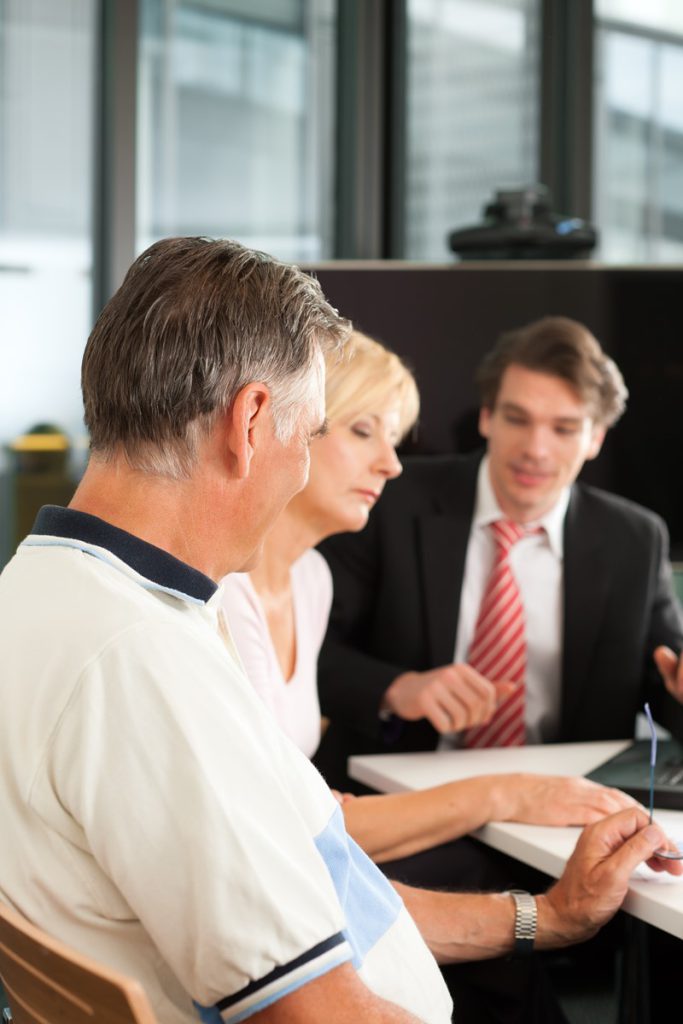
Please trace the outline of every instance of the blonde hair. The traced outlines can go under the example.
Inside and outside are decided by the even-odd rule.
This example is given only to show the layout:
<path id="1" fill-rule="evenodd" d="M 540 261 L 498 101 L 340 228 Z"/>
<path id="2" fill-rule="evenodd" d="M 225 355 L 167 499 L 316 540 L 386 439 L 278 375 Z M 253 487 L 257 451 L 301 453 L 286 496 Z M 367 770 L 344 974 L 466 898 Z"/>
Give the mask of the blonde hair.
<path id="1" fill-rule="evenodd" d="M 398 356 L 373 339 L 358 331 L 353 331 L 341 355 L 329 351 L 326 356 L 326 414 L 329 421 L 333 422 L 341 418 L 374 409 L 397 405 L 399 411 L 400 436 L 404 437 L 416 422 L 419 411 L 419 394 L 413 374 Z"/>

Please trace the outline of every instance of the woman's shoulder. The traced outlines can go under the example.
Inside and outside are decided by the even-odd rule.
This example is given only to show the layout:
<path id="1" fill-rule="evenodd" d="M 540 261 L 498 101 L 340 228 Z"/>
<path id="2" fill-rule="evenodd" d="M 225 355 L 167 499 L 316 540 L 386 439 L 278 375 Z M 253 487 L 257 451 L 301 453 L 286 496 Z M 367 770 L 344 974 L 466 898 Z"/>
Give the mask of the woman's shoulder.
<path id="1" fill-rule="evenodd" d="M 316 549 L 309 549 L 292 565 L 292 578 L 296 586 L 303 586 L 308 594 L 317 589 L 318 596 L 332 595 L 332 576 L 326 560 Z"/>
<path id="2" fill-rule="evenodd" d="M 260 610 L 260 605 L 248 573 L 232 573 L 222 578 L 219 585 L 221 605 L 223 609 L 229 617 L 237 614 L 241 616 L 258 614 Z"/>
<path id="3" fill-rule="evenodd" d="M 292 567 L 292 585 L 297 613 L 297 620 L 301 629 L 306 622 L 316 638 L 316 646 L 319 648 L 326 629 L 332 603 L 333 590 L 332 577 L 326 561 L 318 551 L 313 549 L 306 552 Z"/>

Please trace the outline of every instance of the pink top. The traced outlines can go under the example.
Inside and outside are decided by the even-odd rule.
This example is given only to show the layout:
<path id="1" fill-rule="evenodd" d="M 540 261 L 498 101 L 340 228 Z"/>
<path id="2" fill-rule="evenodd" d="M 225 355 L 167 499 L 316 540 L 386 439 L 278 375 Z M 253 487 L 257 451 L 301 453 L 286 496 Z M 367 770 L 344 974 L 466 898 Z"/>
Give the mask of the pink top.
<path id="1" fill-rule="evenodd" d="M 285 680 L 271 639 L 264 610 L 247 573 L 233 573 L 221 581 L 222 603 L 233 638 L 251 683 L 289 737 L 308 757 L 312 757 L 320 741 L 320 710 L 317 689 L 317 658 L 326 629 L 332 601 L 332 578 L 326 562 L 316 550 L 309 550 L 291 568 L 292 595 L 294 603 L 296 650 L 295 668 L 290 680 Z"/>

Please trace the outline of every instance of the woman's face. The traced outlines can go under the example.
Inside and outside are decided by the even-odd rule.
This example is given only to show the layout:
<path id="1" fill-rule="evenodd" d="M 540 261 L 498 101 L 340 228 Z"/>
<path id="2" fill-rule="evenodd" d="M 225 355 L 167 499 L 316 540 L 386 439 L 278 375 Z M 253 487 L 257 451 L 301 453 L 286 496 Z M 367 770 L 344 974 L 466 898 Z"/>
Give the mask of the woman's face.
<path id="1" fill-rule="evenodd" d="M 328 434 L 313 441 L 311 448 L 311 460 L 309 481 L 301 496 L 307 512 L 326 535 L 339 532 L 359 531 L 366 525 L 370 511 L 380 496 L 387 481 L 396 477 L 403 471 L 395 450 L 400 438 L 399 430 L 400 418 L 398 408 L 388 408 L 342 418 L 331 423 Z"/>

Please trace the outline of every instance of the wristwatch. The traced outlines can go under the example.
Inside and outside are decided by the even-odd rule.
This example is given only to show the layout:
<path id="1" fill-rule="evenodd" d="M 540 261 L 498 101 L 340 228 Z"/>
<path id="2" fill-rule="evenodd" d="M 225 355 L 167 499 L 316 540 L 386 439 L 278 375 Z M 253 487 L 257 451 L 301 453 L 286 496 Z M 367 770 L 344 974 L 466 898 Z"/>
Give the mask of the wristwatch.
<path id="1" fill-rule="evenodd" d="M 533 951 L 537 928 L 537 905 L 534 896 L 525 891 L 519 890 L 511 890 L 507 893 L 512 897 L 515 903 L 514 952 L 517 956 L 529 956 Z"/>

